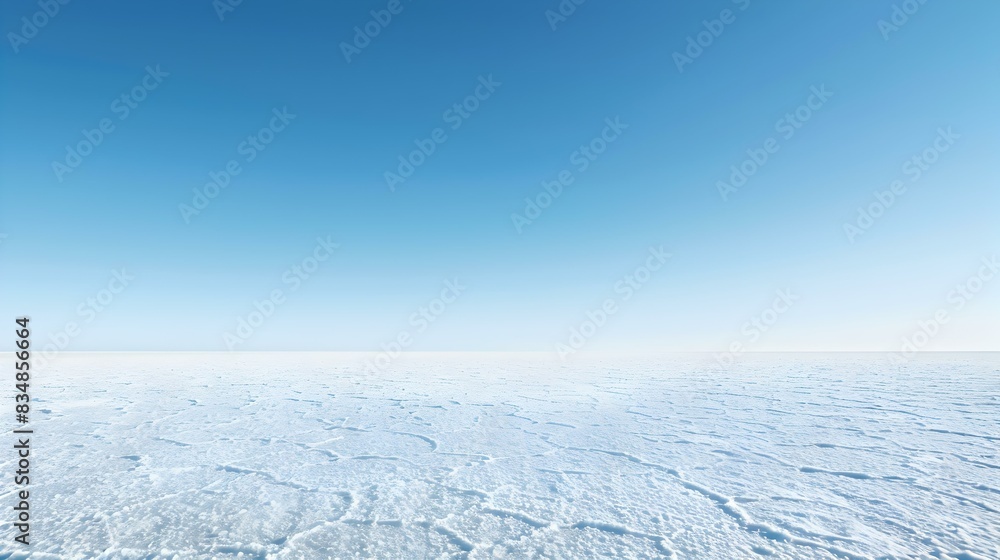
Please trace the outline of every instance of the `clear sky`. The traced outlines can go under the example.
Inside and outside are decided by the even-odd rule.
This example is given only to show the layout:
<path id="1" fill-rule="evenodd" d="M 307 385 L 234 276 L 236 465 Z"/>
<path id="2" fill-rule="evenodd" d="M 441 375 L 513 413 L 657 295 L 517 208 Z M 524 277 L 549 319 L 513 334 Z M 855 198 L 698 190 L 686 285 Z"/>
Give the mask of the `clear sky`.
<path id="1" fill-rule="evenodd" d="M 1000 4 L 994 1 L 624 2 L 245 1 L 231 8 L 225 1 L 60 3 L 4 1 L 0 93 L 0 321 L 30 314 L 36 342 L 73 350 L 374 350 L 402 336 L 409 350 L 555 350 L 583 329 L 581 350 L 727 350 L 735 341 L 744 350 L 901 350 L 902 338 L 926 335 L 922 350 L 1000 350 L 1000 278 L 980 260 L 1000 253 L 998 170 L 1000 147 Z M 751 172 L 744 182 L 732 166 Z"/>

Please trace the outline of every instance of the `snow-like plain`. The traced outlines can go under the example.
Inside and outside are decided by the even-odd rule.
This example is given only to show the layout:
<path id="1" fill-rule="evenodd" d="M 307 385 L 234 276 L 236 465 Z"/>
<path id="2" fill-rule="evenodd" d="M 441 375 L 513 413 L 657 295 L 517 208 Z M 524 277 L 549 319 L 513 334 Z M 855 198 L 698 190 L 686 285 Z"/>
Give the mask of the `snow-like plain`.
<path id="1" fill-rule="evenodd" d="M 1000 558 L 1000 357 L 995 354 L 928 354 L 900 367 L 875 354 L 748 356 L 727 371 L 705 354 L 660 358 L 601 358 L 563 363 L 546 356 L 490 354 L 414 355 L 398 360 L 385 374 L 366 373 L 361 354 L 64 354 L 33 377 L 32 545 L 29 550 L 12 542 L 13 450 L 0 456 L 4 480 L 1 558 L 194 558 L 305 559 L 342 558 L 578 558 L 805 559 L 924 558 L 967 560 Z"/>

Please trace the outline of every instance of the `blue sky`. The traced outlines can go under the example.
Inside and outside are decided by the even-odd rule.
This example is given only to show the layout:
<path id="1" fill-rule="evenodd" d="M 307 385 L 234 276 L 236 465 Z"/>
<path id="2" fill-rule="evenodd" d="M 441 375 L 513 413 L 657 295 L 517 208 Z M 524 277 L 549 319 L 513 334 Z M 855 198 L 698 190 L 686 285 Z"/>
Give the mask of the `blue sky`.
<path id="1" fill-rule="evenodd" d="M 556 350 L 561 343 L 579 351 L 744 350 L 896 350 L 941 309 L 948 313 L 921 350 L 1000 350 L 1000 285 L 981 261 L 999 253 L 997 152 L 1000 148 L 1000 41 L 993 27 L 1000 10 L 996 2 L 834 2 L 564 3 L 555 2 L 269 2 L 249 0 L 221 13 L 209 0 L 173 3 L 4 2 L 0 147 L 0 316 L 31 315 L 37 341 L 67 350 L 377 350 L 406 332 L 410 350 Z M 573 180 L 528 225 L 514 218 L 565 170 Z M 718 185 L 770 140 L 775 150 L 735 192 Z M 858 234 L 845 232 L 896 180 L 904 190 Z M 386 178 L 419 144 L 435 147 L 406 179 L 389 187 Z M 627 281 L 660 246 L 671 256 L 625 299 Z M 240 171 L 194 215 L 196 196 L 232 162 Z M 277 289 L 280 302 L 245 338 L 235 332 Z M 577 350 L 571 338 L 589 319 L 601 323 Z M 603 322 L 587 317 L 610 299 L 617 310 Z M 442 305 L 433 301 L 456 279 L 463 288 Z M 796 298 L 773 312 L 777 290 L 789 290 Z M 99 137 L 78 161 L 66 151 Z M 952 293 L 978 275 L 969 298 Z M 792 135 L 779 122 L 800 111 Z M 747 325 L 762 316 L 774 322 L 765 330 Z M 935 159 L 918 167 L 908 159 L 923 153 Z M 413 315 L 434 305 L 427 325 Z M 355 38 L 367 25 L 377 36 Z"/>

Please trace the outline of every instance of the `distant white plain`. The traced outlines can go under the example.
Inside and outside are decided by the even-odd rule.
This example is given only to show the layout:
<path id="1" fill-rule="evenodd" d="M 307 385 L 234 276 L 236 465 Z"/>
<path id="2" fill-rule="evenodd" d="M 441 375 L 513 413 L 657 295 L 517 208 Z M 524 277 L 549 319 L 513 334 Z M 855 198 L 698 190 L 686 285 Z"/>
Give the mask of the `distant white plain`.
<path id="1" fill-rule="evenodd" d="M 1000 357 L 996 354 L 926 354 L 904 366 L 890 365 L 877 354 L 785 354 L 745 356 L 728 371 L 706 355 L 559 362 L 540 354 L 410 354 L 377 377 L 365 372 L 363 354 L 94 353 L 62 355 L 33 377 L 32 547 L 14 546 L 9 504 L 0 526 L 0 558 L 608 558 L 930 558 L 968 560 L 1000 557 Z M 0 455 L 2 473 L 13 473 L 13 452 Z M 11 477 L 4 474 L 3 504 L 13 502 Z"/>

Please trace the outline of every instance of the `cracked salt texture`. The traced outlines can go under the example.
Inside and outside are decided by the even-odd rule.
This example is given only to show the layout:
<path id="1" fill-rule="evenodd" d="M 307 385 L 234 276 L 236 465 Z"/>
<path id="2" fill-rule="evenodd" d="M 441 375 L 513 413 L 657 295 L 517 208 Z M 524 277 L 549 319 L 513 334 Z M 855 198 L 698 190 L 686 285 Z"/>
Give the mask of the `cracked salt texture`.
<path id="1" fill-rule="evenodd" d="M 599 358 L 567 365 L 545 356 L 506 354 L 411 355 L 378 377 L 365 373 L 361 354 L 66 354 L 37 375 L 35 385 L 32 548 L 29 556 L 6 540 L 0 547 L 4 558 L 700 558 L 916 558 L 961 559 L 1000 558 L 1000 357 L 995 354 L 929 354 L 904 366 L 888 365 L 881 355 L 752 355 L 726 371 L 701 354 L 641 359 Z M 13 470 L 8 453 L 1 468 Z M 7 519 L 0 531 L 13 534 Z"/>

